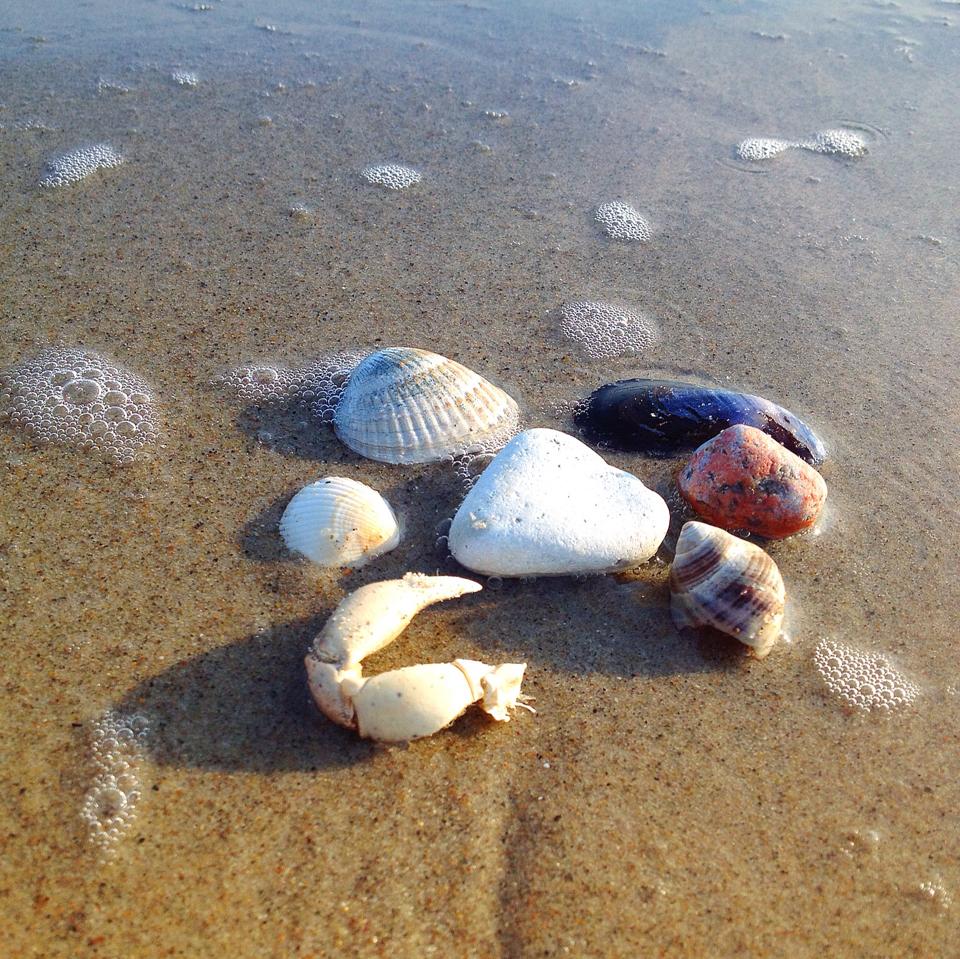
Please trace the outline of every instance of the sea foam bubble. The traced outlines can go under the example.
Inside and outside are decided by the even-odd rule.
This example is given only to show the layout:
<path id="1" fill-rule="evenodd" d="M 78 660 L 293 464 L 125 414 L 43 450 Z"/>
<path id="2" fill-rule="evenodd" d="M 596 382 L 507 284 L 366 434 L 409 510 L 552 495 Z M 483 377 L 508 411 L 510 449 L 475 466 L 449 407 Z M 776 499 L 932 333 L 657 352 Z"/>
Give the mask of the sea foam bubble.
<path id="1" fill-rule="evenodd" d="M 594 218 L 606 235 L 612 239 L 639 242 L 650 240 L 652 233 L 649 222 L 633 207 L 620 201 L 611 201 L 603 203 L 595 209 Z"/>
<path id="2" fill-rule="evenodd" d="M 865 711 L 879 711 L 888 712 L 911 704 L 920 694 L 920 687 L 902 674 L 881 654 L 865 652 L 833 639 L 823 638 L 817 645 L 814 652 L 814 664 L 828 689 L 847 706 Z"/>
<path id="3" fill-rule="evenodd" d="M 361 176 L 367 183 L 384 187 L 391 190 L 398 191 L 422 181 L 422 174 L 414 168 L 402 164 L 388 163 L 368 166 L 361 171 Z"/>
<path id="4" fill-rule="evenodd" d="M 80 816 L 86 826 L 89 842 L 99 850 L 102 858 L 107 859 L 113 855 L 117 845 L 130 828 L 142 793 L 139 773 L 144 757 L 144 743 L 148 730 L 147 720 L 138 714 L 126 715 L 109 710 L 92 723 L 90 741 L 90 761 L 94 775 L 82 802 Z"/>
<path id="5" fill-rule="evenodd" d="M 200 82 L 197 74 L 191 71 L 179 69 L 172 72 L 171 78 L 177 85 L 185 88 L 194 89 L 198 87 Z"/>
<path id="6" fill-rule="evenodd" d="M 108 461 L 127 464 L 138 458 L 144 448 L 158 437 L 158 416 L 150 388 L 139 376 L 113 365 L 95 352 L 77 349 L 55 347 L 46 349 L 36 356 L 0 373 L 0 421 L 26 433 L 38 442 L 56 444 L 96 452 Z"/>
<path id="7" fill-rule="evenodd" d="M 777 156 L 789 149 L 794 149 L 798 145 L 796 142 L 776 138 L 762 137 L 751 137 L 740 142 L 737 147 L 737 155 L 741 160 L 752 161 L 763 161 Z"/>
<path id="8" fill-rule="evenodd" d="M 46 188 L 54 188 L 76 183 L 99 170 L 116 167 L 124 163 L 124 157 L 108 143 L 101 142 L 58 155 L 47 160 L 39 181 L 40 186 Z"/>
<path id="9" fill-rule="evenodd" d="M 326 355 L 309 364 L 296 368 L 268 365 L 254 365 L 238 367 L 223 375 L 219 382 L 235 395 L 241 403 L 252 406 L 275 407 L 298 405 L 308 406 L 317 417 L 325 422 L 330 422 L 350 374 L 367 352 L 359 350 L 344 350 Z"/>
<path id="10" fill-rule="evenodd" d="M 851 159 L 864 156 L 868 151 L 867 139 L 859 132 L 843 128 L 832 128 L 817 132 L 806 138 L 795 140 L 767 137 L 750 137 L 740 142 L 736 149 L 736 154 L 739 159 L 747 161 L 763 161 L 771 159 L 791 149 L 798 149 L 816 153 Z"/>
<path id="11" fill-rule="evenodd" d="M 636 310 L 601 301 L 574 301 L 564 303 L 559 310 L 561 335 L 578 344 L 590 358 L 603 359 L 630 353 L 639 353 L 649 347 L 656 339 L 656 329 L 650 317 Z"/>

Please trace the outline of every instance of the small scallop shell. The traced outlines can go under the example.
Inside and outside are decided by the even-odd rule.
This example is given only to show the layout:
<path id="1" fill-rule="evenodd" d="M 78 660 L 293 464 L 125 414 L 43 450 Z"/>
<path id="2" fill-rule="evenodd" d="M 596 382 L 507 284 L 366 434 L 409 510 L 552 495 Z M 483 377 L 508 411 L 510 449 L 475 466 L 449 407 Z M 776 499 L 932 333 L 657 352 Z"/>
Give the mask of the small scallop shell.
<path id="1" fill-rule="evenodd" d="M 446 357 L 419 349 L 399 347 L 380 350 L 365 358 L 352 373 L 333 418 L 336 435 L 349 447 L 366 458 L 391 463 L 421 463 L 437 461 L 458 453 L 498 449 L 516 432 L 520 414 L 515 400 L 475 372 Z"/>
<path id="2" fill-rule="evenodd" d="M 313 562 L 325 567 L 359 566 L 397 546 L 400 538 L 397 520 L 390 506 L 378 492 L 355 480 L 339 477 L 328 477 L 305 487 L 294 496 L 283 513 L 279 526 L 281 536 L 289 549 L 305 556 Z"/>
<path id="3" fill-rule="evenodd" d="M 671 608 L 677 628 L 709 626 L 733 637 L 751 647 L 757 659 L 766 656 L 781 633 L 785 602 L 785 589 L 778 567 L 765 551 L 718 528 L 699 522 L 689 522 L 684 525 L 677 543 L 675 558 L 670 570 Z"/>

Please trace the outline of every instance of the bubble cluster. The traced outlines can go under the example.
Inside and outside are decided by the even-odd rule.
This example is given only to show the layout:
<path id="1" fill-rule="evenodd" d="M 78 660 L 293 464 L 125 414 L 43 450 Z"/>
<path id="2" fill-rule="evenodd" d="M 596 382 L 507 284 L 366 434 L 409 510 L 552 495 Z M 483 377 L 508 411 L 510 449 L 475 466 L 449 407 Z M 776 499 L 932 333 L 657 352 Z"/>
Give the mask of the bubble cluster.
<path id="1" fill-rule="evenodd" d="M 102 94 L 107 93 L 126 94 L 131 92 L 131 88 L 127 85 L 119 81 L 107 78 L 99 77 L 97 87 L 97 92 Z"/>
<path id="2" fill-rule="evenodd" d="M 773 158 L 784 152 L 797 146 L 795 142 L 775 138 L 757 137 L 752 137 L 742 141 L 737 147 L 737 155 L 739 159 L 749 161 L 761 161 Z"/>
<path id="3" fill-rule="evenodd" d="M 651 228 L 647 220 L 633 207 L 620 201 L 612 201 L 601 204 L 595 211 L 595 219 L 607 236 L 616 240 L 639 241 L 648 241 L 652 234 Z"/>
<path id="4" fill-rule="evenodd" d="M 123 715 L 109 710 L 91 725 L 91 763 L 94 775 L 81 806 L 80 816 L 86 825 L 89 841 L 98 848 L 103 858 L 110 858 L 118 843 L 130 828 L 141 793 L 139 769 L 144 757 L 143 745 L 148 731 L 147 719 L 139 715 Z"/>
<path id="5" fill-rule="evenodd" d="M 777 138 L 753 137 L 743 140 L 738 144 L 736 152 L 739 159 L 749 161 L 764 161 L 777 156 L 791 149 L 800 149 L 822 154 L 851 158 L 861 157 L 867 153 L 867 140 L 860 134 L 851 130 L 837 128 L 816 132 L 806 139 L 798 140 L 786 140 Z"/>
<path id="6" fill-rule="evenodd" d="M 560 331 L 563 336 L 577 343 L 589 357 L 596 359 L 608 358 L 624 354 L 641 352 L 652 344 L 656 337 L 656 332 L 650 317 L 635 310 L 599 301 L 576 301 L 563 304 L 560 309 Z"/>
<path id="7" fill-rule="evenodd" d="M 814 663 L 821 677 L 831 692 L 840 698 L 845 705 L 866 711 L 889 711 L 909 705 L 920 695 L 920 687 L 906 678 L 881 655 L 857 650 L 841 642 L 830 639 L 821 639 L 814 652 Z"/>
<path id="8" fill-rule="evenodd" d="M 266 407 L 301 405 L 310 406 L 313 413 L 324 422 L 330 422 L 351 371 L 365 355 L 366 351 L 341 351 L 320 358 L 312 364 L 292 369 L 267 365 L 238 367 L 221 377 L 221 383 L 235 394 L 242 404 Z"/>
<path id="9" fill-rule="evenodd" d="M 801 143 L 800 146 L 815 152 L 852 158 L 863 156 L 867 151 L 867 145 L 865 139 L 858 133 L 844 129 L 830 129 L 823 131 L 817 132 L 811 141 Z"/>
<path id="10" fill-rule="evenodd" d="M 8 126 L 4 124 L 0 124 L 0 130 L 10 129 L 17 132 L 55 132 L 57 128 L 51 124 L 36 117 L 24 117 L 15 120 Z"/>
<path id="11" fill-rule="evenodd" d="M 183 70 L 176 70 L 171 74 L 171 78 L 178 86 L 189 88 L 195 88 L 199 86 L 199 79 L 196 73 Z"/>
<path id="12" fill-rule="evenodd" d="M 522 424 L 519 410 L 507 418 L 496 432 L 489 435 L 480 443 L 472 442 L 469 450 L 457 452 L 448 457 L 447 461 L 461 485 L 464 495 L 472 489 L 482 473 L 499 452 L 521 429 Z"/>
<path id="13" fill-rule="evenodd" d="M 368 184 L 382 186 L 391 190 L 401 190 L 420 182 L 422 178 L 421 173 L 414 168 L 400 164 L 382 164 L 365 167 L 360 174 Z"/>
<path id="14" fill-rule="evenodd" d="M 136 375 L 111 365 L 96 353 L 77 349 L 50 348 L 0 374 L 0 422 L 6 422 L 42 443 L 53 443 L 95 452 L 108 461 L 126 464 L 136 460 L 144 448 L 158 436 L 157 414 L 148 385 Z"/>
<path id="15" fill-rule="evenodd" d="M 918 884 L 916 888 L 916 894 L 919 899 L 929 902 L 941 911 L 947 911 L 953 903 L 953 896 L 939 876 Z"/>
<path id="16" fill-rule="evenodd" d="M 70 152 L 59 155 L 46 161 L 39 183 L 40 187 L 51 188 L 60 187 L 80 181 L 95 171 L 120 166 L 125 158 L 108 143 L 103 142 L 79 148 Z"/>
<path id="17" fill-rule="evenodd" d="M 495 455 L 495 451 L 482 451 L 475 453 L 459 453 L 448 458 L 448 462 L 461 486 L 462 491 L 464 495 L 470 491 L 476 483 L 483 471 L 490 463 Z"/>

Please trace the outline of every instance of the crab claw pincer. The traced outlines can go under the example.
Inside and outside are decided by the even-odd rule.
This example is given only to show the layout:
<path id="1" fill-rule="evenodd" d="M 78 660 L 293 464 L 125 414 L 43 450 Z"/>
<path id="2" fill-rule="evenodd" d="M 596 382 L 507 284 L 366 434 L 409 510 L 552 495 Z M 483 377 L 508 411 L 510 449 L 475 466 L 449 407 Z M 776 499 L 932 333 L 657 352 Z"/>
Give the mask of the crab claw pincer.
<path id="1" fill-rule="evenodd" d="M 310 691 L 320 710 L 334 722 L 357 731 L 361 736 L 385 742 L 402 742 L 428 736 L 445 728 L 475 702 L 495 720 L 508 721 L 510 709 L 523 705 L 520 689 L 526 664 L 487 665 L 478 661 L 459 659 L 451 663 L 420 664 L 389 671 L 370 678 L 363 678 L 361 660 L 395 640 L 418 611 L 429 604 L 479 590 L 479 584 L 455 577 L 432 577 L 409 573 L 402 579 L 370 584 L 347 596 L 333 613 L 305 659 Z"/>

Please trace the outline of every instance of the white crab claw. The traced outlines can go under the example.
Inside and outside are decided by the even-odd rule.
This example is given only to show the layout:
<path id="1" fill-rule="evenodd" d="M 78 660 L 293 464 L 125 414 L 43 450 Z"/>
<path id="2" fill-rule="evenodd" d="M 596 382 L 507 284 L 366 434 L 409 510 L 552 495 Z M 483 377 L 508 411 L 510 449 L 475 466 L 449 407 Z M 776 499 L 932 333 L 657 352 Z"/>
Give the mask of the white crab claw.
<path id="1" fill-rule="evenodd" d="M 484 692 L 481 707 L 497 721 L 509 721 L 509 709 L 520 707 L 535 712 L 531 707 L 522 702 L 521 686 L 526 666 L 525 662 L 522 664 L 503 664 L 498 666 L 484 676 L 481 680 Z"/>
<path id="2" fill-rule="evenodd" d="M 421 664 L 391 671 L 368 679 L 353 699 L 360 736 L 387 742 L 405 741 L 431 735 L 453 722 L 473 701 L 472 691 L 463 673 L 454 664 Z"/>
<path id="3" fill-rule="evenodd" d="M 423 664 L 390 671 L 368 679 L 351 698 L 360 736 L 387 742 L 401 742 L 432 735 L 452 723 L 473 703 L 478 702 L 496 719 L 507 719 L 506 702 L 491 710 L 486 701 L 486 678 L 495 676 L 496 668 L 478 662 L 458 660 L 448 664 Z M 523 672 L 526 664 L 510 664 L 509 670 Z"/>
<path id="4" fill-rule="evenodd" d="M 356 729 L 357 725 L 353 706 L 346 690 L 350 690 L 353 674 L 346 674 L 334 665 L 317 659 L 313 654 L 308 654 L 305 661 L 310 691 L 318 707 L 331 720 L 350 729 Z"/>
<path id="5" fill-rule="evenodd" d="M 395 639 L 419 610 L 437 601 L 480 590 L 479 584 L 455 577 L 432 577 L 409 573 L 401 580 L 390 580 L 365 586 L 346 597 L 333 613 L 305 659 L 310 690 L 319 708 L 328 718 L 366 737 L 386 742 L 402 742 L 428 736 L 448 726 L 475 702 L 496 720 L 508 721 L 510 709 L 523 705 L 520 688 L 526 664 L 505 664 L 496 667 L 470 660 L 417 665 L 394 670 L 364 680 L 360 661 Z"/>
<path id="6" fill-rule="evenodd" d="M 409 573 L 401 579 L 386 580 L 361 587 L 343 599 L 335 610 L 314 642 L 313 653 L 318 660 L 339 665 L 342 670 L 356 666 L 366 657 L 385 647 L 399 636 L 417 613 L 429 605 L 481 590 L 480 584 L 459 577 L 437 576 Z"/>

